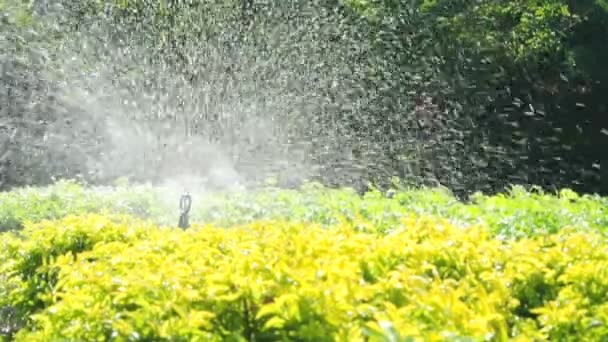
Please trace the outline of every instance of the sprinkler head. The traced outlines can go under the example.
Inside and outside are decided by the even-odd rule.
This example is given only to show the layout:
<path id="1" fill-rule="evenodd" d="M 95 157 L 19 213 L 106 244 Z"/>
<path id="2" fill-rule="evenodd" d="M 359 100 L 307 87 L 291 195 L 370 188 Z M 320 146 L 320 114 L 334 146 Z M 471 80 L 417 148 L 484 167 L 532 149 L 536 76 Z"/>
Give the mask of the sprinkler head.
<path id="1" fill-rule="evenodd" d="M 180 215 L 178 225 L 180 228 L 185 229 L 189 228 L 189 219 L 188 215 L 191 208 L 192 200 L 191 195 L 187 192 L 181 196 L 180 201 Z"/>

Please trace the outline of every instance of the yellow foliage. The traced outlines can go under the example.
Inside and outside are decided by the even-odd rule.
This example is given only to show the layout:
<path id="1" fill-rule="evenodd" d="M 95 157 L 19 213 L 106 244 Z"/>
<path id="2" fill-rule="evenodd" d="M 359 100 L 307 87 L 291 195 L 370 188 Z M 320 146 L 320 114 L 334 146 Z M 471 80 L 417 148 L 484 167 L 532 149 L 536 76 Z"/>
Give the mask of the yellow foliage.
<path id="1" fill-rule="evenodd" d="M 608 259 L 606 238 L 598 234 L 569 230 L 559 234 L 503 242 L 492 237 L 484 227 L 459 228 L 434 219 L 406 218 L 399 228 L 386 235 L 365 232 L 352 228 L 364 226 L 366 222 L 354 222 L 331 228 L 282 222 L 259 222 L 232 229 L 198 225 L 189 230 L 151 229 L 145 232 L 117 222 L 107 235 L 121 238 L 99 241 L 88 250 L 58 257 L 49 266 L 57 269 L 58 281 L 45 301 L 44 308 L 32 316 L 33 322 L 16 336 L 19 341 L 68 340 L 177 340 L 200 341 L 251 340 L 347 341 L 419 341 L 442 341 L 469 338 L 476 341 L 599 340 L 608 336 Z M 82 222 L 98 222 L 99 218 L 83 217 Z M 46 235 L 53 235 L 52 229 L 46 222 Z"/>

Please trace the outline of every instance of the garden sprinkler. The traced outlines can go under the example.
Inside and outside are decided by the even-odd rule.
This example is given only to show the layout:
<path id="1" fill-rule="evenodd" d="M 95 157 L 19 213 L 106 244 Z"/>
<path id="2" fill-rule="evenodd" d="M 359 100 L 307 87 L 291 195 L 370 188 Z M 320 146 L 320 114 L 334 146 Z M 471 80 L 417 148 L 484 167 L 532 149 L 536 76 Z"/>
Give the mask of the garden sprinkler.
<path id="1" fill-rule="evenodd" d="M 181 196 L 180 201 L 180 214 L 178 226 L 183 229 L 185 229 L 189 228 L 189 220 L 188 215 L 191 208 L 192 200 L 190 194 L 186 192 L 185 194 Z"/>

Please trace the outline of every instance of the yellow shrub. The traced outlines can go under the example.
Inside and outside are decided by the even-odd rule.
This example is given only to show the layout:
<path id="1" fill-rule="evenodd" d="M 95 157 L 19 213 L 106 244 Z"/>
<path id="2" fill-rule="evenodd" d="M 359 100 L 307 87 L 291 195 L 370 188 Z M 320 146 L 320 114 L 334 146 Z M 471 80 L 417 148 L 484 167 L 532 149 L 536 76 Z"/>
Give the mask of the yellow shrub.
<path id="1" fill-rule="evenodd" d="M 205 341 L 244 340 L 353 341 L 408 340 L 443 341 L 469 337 L 475 340 L 597 340 L 608 337 L 608 306 L 605 302 L 608 291 L 608 244 L 603 236 L 573 231 L 516 241 L 500 241 L 491 237 L 484 227 L 458 228 L 438 220 L 409 218 L 404 220 L 400 228 L 387 235 L 367 233 L 351 229 L 357 222 L 332 228 L 281 222 L 260 222 L 229 230 L 208 226 L 194 227 L 187 231 L 151 228 L 139 234 L 112 234 L 77 254 L 67 253 L 57 257 L 50 267 L 57 270 L 57 283 L 42 293 L 43 308 L 35 312 L 29 325 L 17 334 L 17 340 L 27 341 L 70 340 L 172 340 Z M 107 230 L 133 230 L 124 224 L 105 222 Z M 39 228 L 50 236 L 60 230 L 47 225 Z M 82 217 L 82 223 L 91 222 L 96 218 Z"/>

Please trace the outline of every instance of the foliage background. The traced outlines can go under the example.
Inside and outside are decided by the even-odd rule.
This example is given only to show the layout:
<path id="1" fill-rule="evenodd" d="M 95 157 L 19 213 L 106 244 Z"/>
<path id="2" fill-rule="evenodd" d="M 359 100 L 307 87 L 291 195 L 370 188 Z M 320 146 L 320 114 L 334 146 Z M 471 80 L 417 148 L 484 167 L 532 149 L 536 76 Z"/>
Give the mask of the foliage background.
<path id="1" fill-rule="evenodd" d="M 443 184 L 461 196 L 480 190 L 496 193 L 510 184 L 532 184 L 551 189 L 569 187 L 578 191 L 607 193 L 606 176 L 601 166 L 608 135 L 605 92 L 608 75 L 602 66 L 606 58 L 607 4 L 603 1 L 527 0 L 509 1 L 341 1 L 333 0 L 264 2 L 251 0 L 179 1 L 33 1 L 1 0 L 0 72 L 0 187 L 5 188 L 26 184 L 48 184 L 55 177 L 81 177 L 93 182 L 105 182 L 124 175 L 136 180 L 158 182 L 181 172 L 202 175 L 217 187 L 237 180 L 257 180 L 275 175 L 284 186 L 311 179 L 334 185 L 348 184 L 362 190 L 370 180 L 385 186 L 392 175 L 413 184 Z"/>

